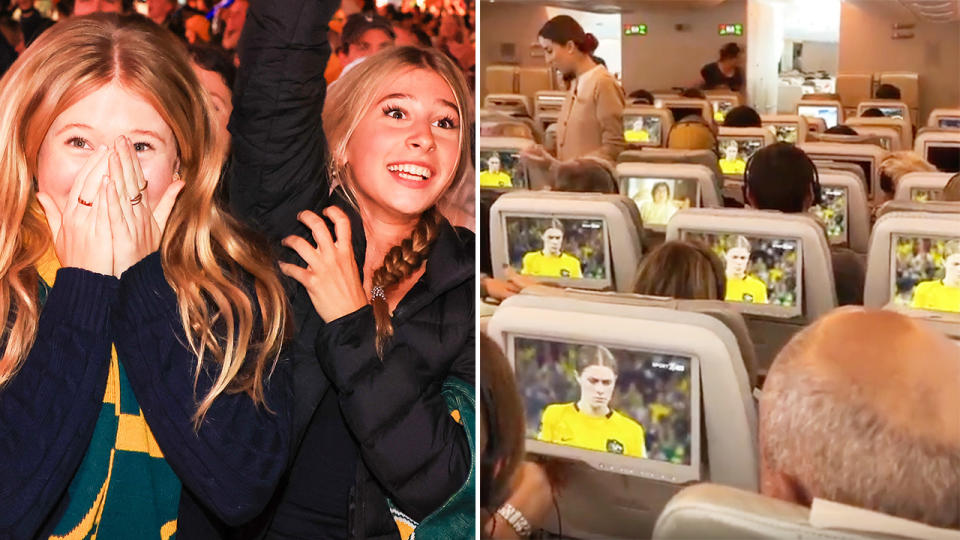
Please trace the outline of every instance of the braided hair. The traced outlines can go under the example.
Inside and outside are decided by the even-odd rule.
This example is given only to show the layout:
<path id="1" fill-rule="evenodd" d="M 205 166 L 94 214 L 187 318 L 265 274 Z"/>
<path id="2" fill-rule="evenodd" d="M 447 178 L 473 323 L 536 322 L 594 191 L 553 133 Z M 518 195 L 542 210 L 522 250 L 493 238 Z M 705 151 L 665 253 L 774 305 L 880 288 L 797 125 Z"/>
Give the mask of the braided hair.
<path id="1" fill-rule="evenodd" d="M 393 334 L 393 329 L 386 294 L 399 283 L 417 271 L 423 264 L 440 231 L 445 219 L 434 206 L 422 214 L 411 235 L 389 250 L 385 256 L 382 265 L 373 272 L 372 282 L 375 289 L 379 288 L 379 292 L 372 295 L 371 303 L 376 323 L 376 350 L 381 359 L 386 346 Z"/>

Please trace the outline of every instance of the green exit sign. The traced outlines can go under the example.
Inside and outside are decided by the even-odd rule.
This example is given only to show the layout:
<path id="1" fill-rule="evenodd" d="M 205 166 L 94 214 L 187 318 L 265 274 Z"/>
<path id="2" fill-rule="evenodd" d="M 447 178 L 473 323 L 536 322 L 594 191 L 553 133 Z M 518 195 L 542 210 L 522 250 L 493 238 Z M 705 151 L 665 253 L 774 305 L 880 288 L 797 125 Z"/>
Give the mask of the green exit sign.
<path id="1" fill-rule="evenodd" d="M 734 24 L 719 24 L 719 36 L 743 36 L 743 25 L 739 23 Z"/>
<path id="2" fill-rule="evenodd" d="M 637 35 L 647 35 L 647 24 L 638 24 L 636 25 L 624 25 L 624 35 L 628 36 Z"/>

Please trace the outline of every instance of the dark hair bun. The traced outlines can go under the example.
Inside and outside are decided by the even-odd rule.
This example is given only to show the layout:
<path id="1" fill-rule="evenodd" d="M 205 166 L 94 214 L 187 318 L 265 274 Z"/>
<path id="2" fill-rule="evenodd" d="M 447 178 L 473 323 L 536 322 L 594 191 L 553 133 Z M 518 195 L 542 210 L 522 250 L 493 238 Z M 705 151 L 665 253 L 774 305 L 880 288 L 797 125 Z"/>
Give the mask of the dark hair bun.
<path id="1" fill-rule="evenodd" d="M 591 33 L 586 33 L 583 43 L 582 51 L 588 54 L 593 53 L 597 48 L 599 44 L 598 39 Z"/>

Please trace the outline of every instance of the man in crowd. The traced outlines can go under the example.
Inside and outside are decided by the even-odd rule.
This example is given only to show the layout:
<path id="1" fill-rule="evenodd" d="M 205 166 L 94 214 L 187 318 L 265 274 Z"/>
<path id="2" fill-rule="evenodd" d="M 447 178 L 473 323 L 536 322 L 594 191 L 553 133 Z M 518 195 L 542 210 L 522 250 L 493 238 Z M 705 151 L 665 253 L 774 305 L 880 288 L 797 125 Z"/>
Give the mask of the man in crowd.
<path id="1" fill-rule="evenodd" d="M 834 311 L 794 337 L 771 364 L 759 404 L 759 445 L 761 464 L 761 492 L 765 495 L 808 506 L 816 497 L 946 528 L 960 529 L 960 358 L 958 345 L 928 328 L 922 321 L 889 311 L 870 311 L 852 307 Z"/>
<path id="2" fill-rule="evenodd" d="M 360 14 L 352 14 L 346 19 L 341 36 L 341 47 L 338 55 L 343 68 L 341 76 L 346 73 L 366 57 L 395 45 L 396 35 L 389 20 L 377 15 L 367 16 Z"/>

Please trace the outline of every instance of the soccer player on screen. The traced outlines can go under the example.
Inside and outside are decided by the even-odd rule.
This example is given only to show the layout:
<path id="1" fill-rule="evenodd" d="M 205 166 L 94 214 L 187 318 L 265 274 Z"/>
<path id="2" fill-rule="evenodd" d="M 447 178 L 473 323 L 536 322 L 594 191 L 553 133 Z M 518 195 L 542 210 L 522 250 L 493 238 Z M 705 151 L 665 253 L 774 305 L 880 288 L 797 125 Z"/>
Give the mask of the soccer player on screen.
<path id="1" fill-rule="evenodd" d="M 915 288 L 911 307 L 919 309 L 954 312 L 960 312 L 960 241 L 950 241 L 945 248 L 943 265 L 944 271 L 944 279 L 938 280 L 925 281 L 917 284 Z"/>
<path id="2" fill-rule="evenodd" d="M 528 252 L 522 258 L 521 274 L 526 275 L 546 277 L 583 278 L 580 260 L 574 256 L 562 251 L 563 238 L 564 234 L 561 225 L 558 221 L 554 221 L 549 228 L 545 230 L 542 236 L 543 246 L 541 250 Z"/>
<path id="3" fill-rule="evenodd" d="M 595 355 L 579 359 L 576 380 L 580 387 L 580 397 L 578 402 L 548 405 L 542 413 L 539 440 L 592 450 L 645 458 L 646 454 L 644 430 L 640 423 L 612 409 L 609 405 L 612 398 L 617 378 L 616 360 L 607 348 L 598 345 Z"/>
<path id="4" fill-rule="evenodd" d="M 719 160 L 719 165 L 723 174 L 738 174 L 742 175 L 745 172 L 746 164 L 745 160 L 739 157 L 739 144 L 735 141 L 730 141 L 724 148 L 724 157 Z"/>
<path id="5" fill-rule="evenodd" d="M 627 142 L 649 142 L 650 138 L 649 132 L 645 127 L 643 117 L 639 117 L 632 123 L 632 129 L 626 130 L 624 134 L 624 137 Z"/>
<path id="6" fill-rule="evenodd" d="M 481 187 L 512 187 L 512 179 L 509 173 L 501 170 L 501 162 L 499 157 L 494 153 L 487 161 L 487 169 L 480 172 L 479 183 Z"/>
<path id="7" fill-rule="evenodd" d="M 732 247 L 725 252 L 726 292 L 725 300 L 758 304 L 767 304 L 767 287 L 765 283 L 756 277 L 747 274 L 752 249 L 748 240 L 742 236 L 736 236 Z"/>

